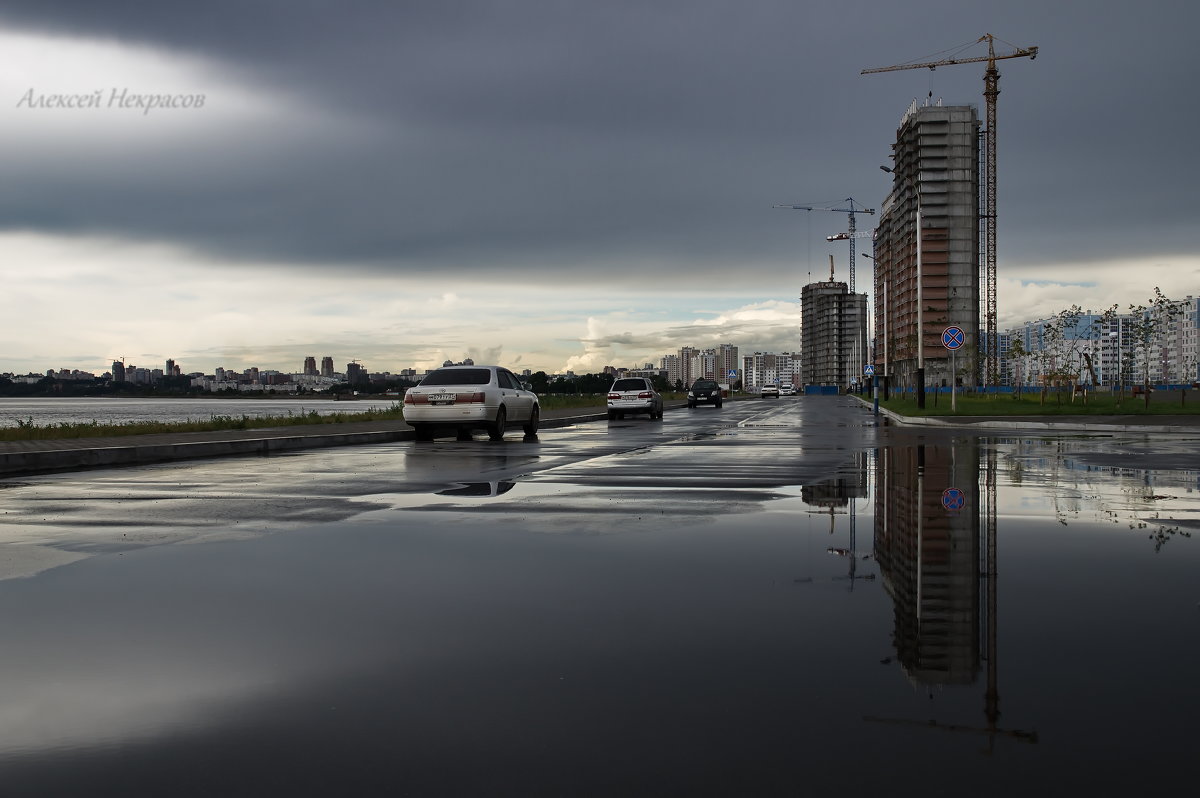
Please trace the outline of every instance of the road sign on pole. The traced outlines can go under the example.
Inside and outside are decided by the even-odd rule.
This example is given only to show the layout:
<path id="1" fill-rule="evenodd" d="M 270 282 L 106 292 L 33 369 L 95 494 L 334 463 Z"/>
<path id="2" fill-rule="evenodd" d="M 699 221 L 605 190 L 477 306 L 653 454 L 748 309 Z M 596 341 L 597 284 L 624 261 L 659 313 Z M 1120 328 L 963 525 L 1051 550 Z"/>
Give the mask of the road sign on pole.
<path id="1" fill-rule="evenodd" d="M 875 373 L 875 368 L 873 364 L 868 364 L 864 366 L 863 372 L 865 376 L 873 376 Z"/>
<path id="2" fill-rule="evenodd" d="M 727 370 L 727 379 L 736 379 L 737 375 L 736 370 Z"/>
<path id="3" fill-rule="evenodd" d="M 966 501 L 966 496 L 964 492 L 959 489 L 951 487 L 946 489 L 942 495 L 942 503 L 945 509 L 956 511 L 964 508 Z"/>
<path id="4" fill-rule="evenodd" d="M 965 342 L 965 334 L 962 329 L 956 326 L 946 327 L 942 334 L 942 343 L 945 348 L 952 351 L 961 348 Z"/>

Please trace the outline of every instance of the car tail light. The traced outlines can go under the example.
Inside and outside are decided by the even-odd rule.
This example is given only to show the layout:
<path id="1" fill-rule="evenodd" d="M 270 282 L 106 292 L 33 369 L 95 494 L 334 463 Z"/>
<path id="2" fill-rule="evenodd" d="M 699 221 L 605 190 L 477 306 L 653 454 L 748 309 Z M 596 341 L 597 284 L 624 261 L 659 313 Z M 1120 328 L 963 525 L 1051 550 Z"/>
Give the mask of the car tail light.
<path id="1" fill-rule="evenodd" d="M 484 392 L 475 392 L 473 393 L 458 393 L 456 396 L 456 403 L 480 403 L 484 402 Z"/>
<path id="2" fill-rule="evenodd" d="M 608 395 L 608 399 L 611 400 L 615 399 L 619 400 L 621 398 L 620 394 L 614 393 L 609 393 Z"/>
<path id="3" fill-rule="evenodd" d="M 428 403 L 428 398 L 423 394 L 414 394 L 411 392 L 405 393 L 404 404 L 408 405 Z"/>
<path id="4" fill-rule="evenodd" d="M 638 395 L 639 400 L 640 399 L 647 399 L 652 398 L 652 394 L 647 392 L 643 392 Z"/>

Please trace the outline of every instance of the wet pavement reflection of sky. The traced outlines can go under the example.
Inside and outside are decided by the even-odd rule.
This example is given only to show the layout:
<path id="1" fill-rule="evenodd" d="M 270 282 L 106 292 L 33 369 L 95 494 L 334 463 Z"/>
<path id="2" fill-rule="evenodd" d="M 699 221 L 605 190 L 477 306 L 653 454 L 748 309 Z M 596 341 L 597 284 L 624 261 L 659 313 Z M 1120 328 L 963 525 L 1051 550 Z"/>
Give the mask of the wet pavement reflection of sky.
<path id="1" fill-rule="evenodd" d="M 342 453 L 332 459 L 280 458 L 273 487 L 249 492 L 283 508 L 289 496 L 334 496 L 338 511 L 314 520 L 245 513 L 256 533 L 240 535 L 224 514 L 190 545 L 115 544 L 111 525 L 92 549 L 71 501 L 83 476 L 49 478 L 0 491 L 0 508 L 20 513 L 26 500 L 42 508 L 45 525 L 0 522 L 5 533 L 27 530 L 23 544 L 85 553 L 86 559 L 0 582 L 0 778 L 4 795 L 135 794 L 210 795 L 787 795 L 875 790 L 898 794 L 1126 793 L 1185 779 L 1191 770 L 1200 693 L 1193 674 L 1200 650 L 1200 472 L 1115 469 L 1078 459 L 1086 444 L 1065 447 L 1040 439 L 954 437 L 883 446 L 868 434 L 830 463 L 782 427 L 703 423 L 692 429 L 579 431 L 529 446 L 446 445 Z M 134 478 L 162 498 L 172 478 L 196 494 L 226 490 L 200 465 L 117 473 L 105 491 Z M 355 457 L 360 468 L 340 496 L 331 474 Z M 397 455 L 413 479 L 396 481 Z"/>

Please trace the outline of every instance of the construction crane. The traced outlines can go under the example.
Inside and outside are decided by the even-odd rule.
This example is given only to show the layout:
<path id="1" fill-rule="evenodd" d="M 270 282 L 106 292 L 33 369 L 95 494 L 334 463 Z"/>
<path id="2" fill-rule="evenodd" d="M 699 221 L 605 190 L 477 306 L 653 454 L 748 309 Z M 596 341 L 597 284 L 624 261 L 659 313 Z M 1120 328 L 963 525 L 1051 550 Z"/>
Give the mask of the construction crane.
<path id="1" fill-rule="evenodd" d="M 841 208 L 807 205 L 776 205 L 775 208 L 780 208 L 812 211 L 817 210 L 821 211 L 840 212 L 848 214 L 848 232 L 847 237 L 850 241 L 849 292 L 854 294 L 855 290 L 855 240 L 858 236 L 856 234 L 855 213 L 863 213 L 873 215 L 876 210 L 863 207 L 855 208 L 856 202 L 853 198 L 848 198 L 844 201 L 850 206 L 846 208 Z"/>
<path id="2" fill-rule="evenodd" d="M 862 70 L 862 75 L 884 72 L 923 68 L 934 70 L 940 66 L 982 62 L 988 63 L 984 75 L 986 110 L 985 148 L 986 154 L 985 248 L 986 274 L 985 301 L 985 331 L 987 358 L 984 378 L 991 384 L 998 376 L 998 349 L 996 287 L 996 162 L 997 143 L 996 110 L 1000 74 L 996 67 L 996 60 L 1027 57 L 1031 60 L 1036 59 L 1039 47 L 1020 48 L 1010 44 L 1014 48 L 1011 53 L 996 55 L 994 47 L 994 36 L 985 33 L 979 40 L 957 49 L 987 41 L 989 55 L 964 58 L 953 57 L 929 62 L 903 64 Z"/>

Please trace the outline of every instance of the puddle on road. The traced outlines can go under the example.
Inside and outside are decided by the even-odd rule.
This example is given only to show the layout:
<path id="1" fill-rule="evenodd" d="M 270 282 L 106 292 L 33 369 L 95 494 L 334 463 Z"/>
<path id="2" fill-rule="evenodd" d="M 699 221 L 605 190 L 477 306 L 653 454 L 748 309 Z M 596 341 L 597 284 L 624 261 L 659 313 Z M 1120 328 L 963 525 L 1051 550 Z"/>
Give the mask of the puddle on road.
<path id="1" fill-rule="evenodd" d="M 1200 540 L 1200 472 L 1105 468 L 1041 441 L 993 437 L 841 454 L 835 468 L 820 460 L 820 478 L 797 480 L 812 454 L 775 445 L 746 487 L 700 441 L 702 487 L 687 467 L 665 468 L 655 488 L 613 484 L 620 457 L 498 479 L 429 479 L 419 493 L 388 492 L 386 478 L 368 480 L 341 498 L 361 510 L 338 520 L 245 541 L 145 548 L 52 569 L 38 578 L 0 582 L 0 635 L 15 655 L 0 659 L 0 757 L 8 787 L 32 794 L 84 794 L 97 784 L 166 782 L 198 751 L 248 752 L 212 758 L 187 781 L 197 795 L 234 783 L 254 789 L 295 771 L 296 752 L 314 752 L 296 794 L 480 794 L 479 773 L 491 784 L 520 784 L 526 793 L 621 794 L 669 774 L 681 794 L 756 794 L 921 792 L 956 783 L 975 795 L 1012 795 L 1034 783 L 1059 792 L 1133 793 L 1151 771 L 1166 784 L 1190 777 L 1197 697 L 1193 664 L 1200 658 Z M 1096 756 L 1115 745 L 1122 755 L 1097 767 Z"/>

